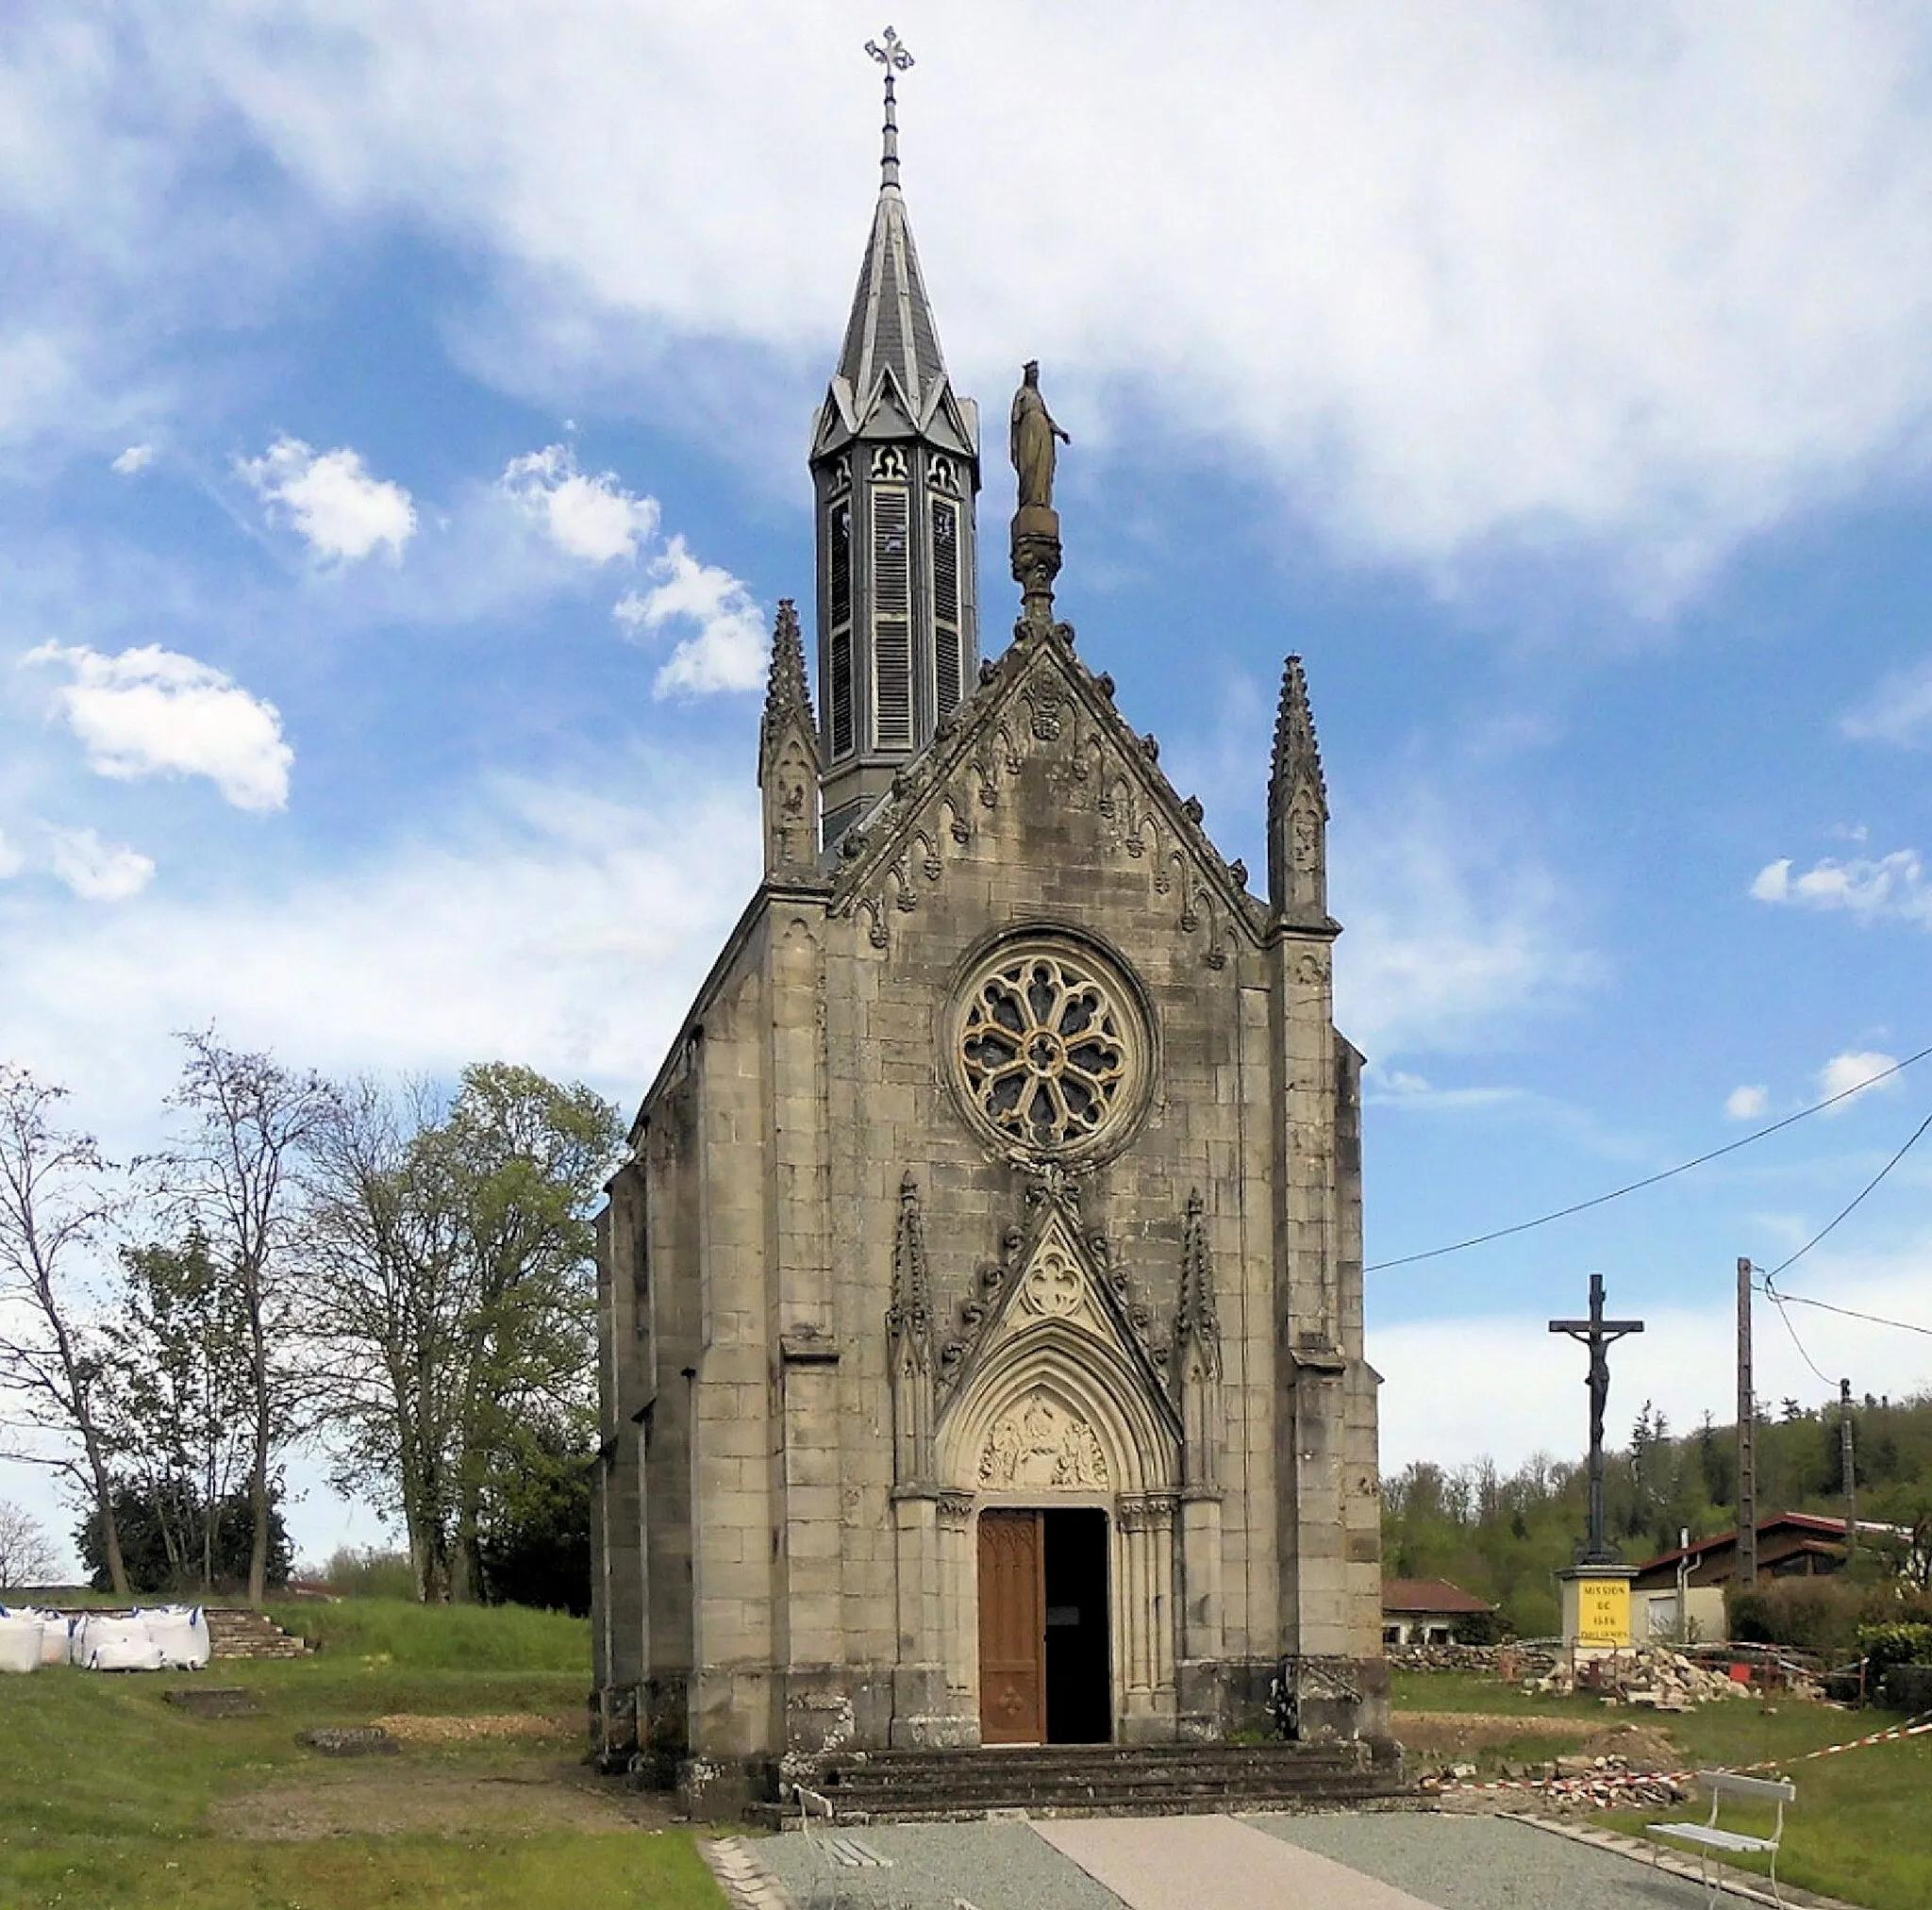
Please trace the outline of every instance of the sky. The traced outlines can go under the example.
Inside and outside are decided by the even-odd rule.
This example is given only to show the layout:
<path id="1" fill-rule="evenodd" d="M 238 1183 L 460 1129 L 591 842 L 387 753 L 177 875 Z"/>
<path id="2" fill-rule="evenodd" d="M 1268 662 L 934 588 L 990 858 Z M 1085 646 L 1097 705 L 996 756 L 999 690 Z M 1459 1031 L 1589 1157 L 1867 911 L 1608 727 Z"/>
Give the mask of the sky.
<path id="1" fill-rule="evenodd" d="M 835 359 L 877 187 L 878 73 L 862 49 L 891 20 L 918 61 L 899 84 L 905 189 L 953 380 L 994 418 L 1029 357 L 1063 425 L 1060 609 L 1226 854 L 1262 868 L 1266 762 L 1283 653 L 1305 656 L 1329 785 L 1339 1023 L 1367 1055 L 1367 1246 L 1368 1293 L 1386 1467 L 1580 1452 L 1584 1355 L 1544 1322 L 1583 1309 L 1590 1272 L 1649 1328 L 1614 1354 L 1613 1427 L 1653 1399 L 1677 1427 L 1732 1417 L 1735 1261 L 1776 1268 L 1852 1202 L 1932 1110 L 1932 1058 L 1664 1185 L 1465 1253 L 1407 1259 L 1638 1182 L 1869 1080 L 1932 1043 L 1932 20 L 1908 5 L 1368 4 L 899 7 L 669 0 L 202 0 L 198 8 L 23 0 L 0 49 L 0 1055 L 72 1089 L 71 1112 L 122 1156 L 153 1144 L 185 1027 L 330 1071 L 449 1076 L 472 1059 L 515 1058 L 633 1104 L 757 874 L 756 722 L 774 603 L 812 595 L 807 432 Z M 1777 1283 L 1832 1305 L 1932 1327 L 1932 1142 Z M 1932 1335 L 1758 1300 L 1758 1392 L 1771 1401 L 1932 1387 Z M 381 1535 L 304 1466 L 291 1524 L 305 1557 Z M 989 647 L 1015 593 L 998 569 L 1012 476 L 990 446 L 981 508 Z M 70 1526 L 38 1473 L 0 1462 L 0 1492 Z"/>

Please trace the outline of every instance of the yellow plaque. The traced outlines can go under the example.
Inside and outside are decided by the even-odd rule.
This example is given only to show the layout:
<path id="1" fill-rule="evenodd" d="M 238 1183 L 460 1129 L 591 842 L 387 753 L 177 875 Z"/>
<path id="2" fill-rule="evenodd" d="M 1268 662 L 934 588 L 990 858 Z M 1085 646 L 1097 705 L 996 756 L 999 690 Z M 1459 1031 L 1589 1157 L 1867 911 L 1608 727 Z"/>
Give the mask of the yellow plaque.
<path id="1" fill-rule="evenodd" d="M 1581 1578 L 1576 1581 L 1577 1609 L 1577 1644 L 1627 1648 L 1632 1642 L 1630 1582 L 1626 1577 Z"/>

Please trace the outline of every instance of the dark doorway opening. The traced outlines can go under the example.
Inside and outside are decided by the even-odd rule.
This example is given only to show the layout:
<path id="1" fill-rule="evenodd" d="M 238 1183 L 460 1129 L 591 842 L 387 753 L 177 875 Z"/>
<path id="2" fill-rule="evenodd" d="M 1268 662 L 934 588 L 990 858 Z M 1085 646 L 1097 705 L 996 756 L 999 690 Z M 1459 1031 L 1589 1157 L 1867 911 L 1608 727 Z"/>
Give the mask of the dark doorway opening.
<path id="1" fill-rule="evenodd" d="M 1108 1521 L 1103 1510 L 1082 1508 L 1043 1511 L 1044 1640 L 1047 1742 L 1072 1744 L 1110 1742 L 1112 1735 L 1111 1671 L 1108 1617 Z"/>

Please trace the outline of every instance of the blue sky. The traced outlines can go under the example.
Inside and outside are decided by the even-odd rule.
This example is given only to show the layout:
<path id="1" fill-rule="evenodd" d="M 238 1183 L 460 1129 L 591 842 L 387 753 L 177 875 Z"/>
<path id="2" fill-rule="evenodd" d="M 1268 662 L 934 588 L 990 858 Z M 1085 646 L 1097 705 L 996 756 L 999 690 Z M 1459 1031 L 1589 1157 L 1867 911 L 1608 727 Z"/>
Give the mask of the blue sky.
<path id="1" fill-rule="evenodd" d="M 892 16 L 919 62 L 900 89 L 907 194 L 954 379 L 995 417 L 1030 356 L 1064 424 L 1062 609 L 1228 853 L 1265 867 L 1260 808 L 1281 655 L 1305 655 L 1330 781 L 1340 1021 L 1369 1055 L 1369 1257 L 1394 1258 L 1564 1205 L 1715 1147 L 1930 1044 L 1932 449 L 1932 33 L 1910 7 L 1573 8 L 1204 6 L 1077 9 L 922 4 Z M 876 186 L 878 14 L 849 6 L 546 5 L 206 0 L 194 12 L 129 4 L 16 8 L 0 59 L 0 1051 L 73 1088 L 75 1111 L 122 1154 L 148 1144 L 186 1025 L 333 1070 L 446 1073 L 486 1055 L 523 1059 L 631 1103 L 754 878 L 756 687 L 775 599 L 810 597 L 806 432 L 836 352 Z M 1652 1330 L 1620 1351 L 1612 1417 L 1726 1415 L 1734 1259 L 1776 1265 L 1856 1194 L 1932 1107 L 1932 1061 L 1657 1191 L 1491 1247 L 1370 1276 L 1371 1356 L 1384 1373 L 1385 1463 L 1574 1452 L 1582 1439 L 1581 1356 L 1542 1331 L 1596 1271 Z M 1790 1290 L 1932 1325 L 1932 1143 L 1787 1277 Z M 1932 1386 L 1932 1338 L 1793 1311 L 1823 1372 L 1875 1393 Z M 997 566 L 1012 479 L 994 452 L 981 506 L 991 642 L 1014 594 Z M 1766 1308 L 1760 1390 L 1814 1402 L 1824 1389 Z M 294 1523 L 306 1553 L 374 1528 L 313 1490 Z M 0 1465 L 0 1494 L 44 1503 L 33 1475 Z"/>

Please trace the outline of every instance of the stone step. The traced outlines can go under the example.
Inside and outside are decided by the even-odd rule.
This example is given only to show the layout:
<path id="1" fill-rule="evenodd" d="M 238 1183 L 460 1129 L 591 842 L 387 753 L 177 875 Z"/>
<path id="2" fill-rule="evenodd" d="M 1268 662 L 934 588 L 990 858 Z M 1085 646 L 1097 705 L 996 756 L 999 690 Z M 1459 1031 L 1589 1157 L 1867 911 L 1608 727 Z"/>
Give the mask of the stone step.
<path id="1" fill-rule="evenodd" d="M 1174 1814 L 1246 1807 L 1379 1802 L 1400 1798 L 1407 1790 L 1399 1763 L 1390 1752 L 1374 1757 L 1367 1745 L 1249 1745 L 1064 1747 L 1060 1746 L 827 1755 L 806 1781 L 827 1796 L 840 1815 L 909 1821 L 980 1817 L 998 1811 Z M 782 1821 L 783 1807 L 767 1804 L 756 1814 L 766 1822 Z"/>

